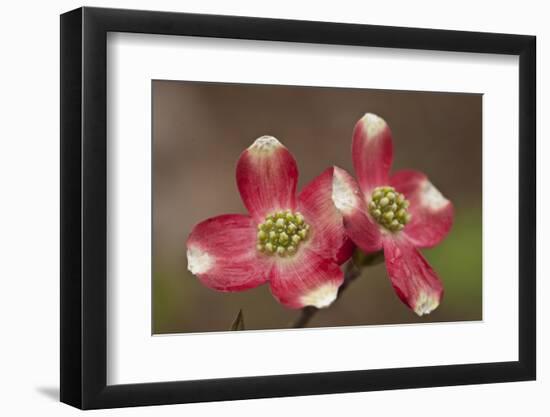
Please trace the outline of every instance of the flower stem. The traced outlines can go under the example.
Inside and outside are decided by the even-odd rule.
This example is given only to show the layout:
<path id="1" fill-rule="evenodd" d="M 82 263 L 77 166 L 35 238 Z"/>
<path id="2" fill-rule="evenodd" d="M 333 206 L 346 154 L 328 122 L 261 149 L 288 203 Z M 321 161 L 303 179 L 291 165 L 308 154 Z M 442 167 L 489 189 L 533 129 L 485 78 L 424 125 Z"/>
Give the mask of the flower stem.
<path id="1" fill-rule="evenodd" d="M 340 298 L 342 294 L 346 289 L 354 280 L 360 276 L 361 272 L 361 268 L 357 267 L 351 259 L 346 265 L 344 275 L 344 281 L 339 289 L 337 299 L 334 301 L 337 302 Z M 320 309 L 310 306 L 303 308 L 300 314 L 296 320 L 291 324 L 290 328 L 303 328 L 307 326 L 310 321 Z"/>
<path id="2" fill-rule="evenodd" d="M 315 307 L 311 306 L 307 306 L 307 307 L 302 308 L 300 314 L 296 320 L 292 323 L 290 327 L 293 328 L 305 328 L 313 316 L 317 313 L 318 309 Z"/>

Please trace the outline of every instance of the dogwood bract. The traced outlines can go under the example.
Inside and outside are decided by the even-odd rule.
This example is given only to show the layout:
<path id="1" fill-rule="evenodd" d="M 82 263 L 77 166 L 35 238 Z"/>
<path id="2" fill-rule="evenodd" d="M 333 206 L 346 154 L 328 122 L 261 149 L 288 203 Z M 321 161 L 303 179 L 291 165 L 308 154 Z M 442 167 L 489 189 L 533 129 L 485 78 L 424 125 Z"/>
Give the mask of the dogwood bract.
<path id="1" fill-rule="evenodd" d="M 352 158 L 358 182 L 343 169 L 334 168 L 333 189 L 333 201 L 342 214 L 346 233 L 357 246 L 367 253 L 383 250 L 388 275 L 399 298 L 420 316 L 429 313 L 438 307 L 443 294 L 443 284 L 418 249 L 432 247 L 440 243 L 450 230 L 453 221 L 454 211 L 452 203 L 437 190 L 423 173 L 411 170 L 404 170 L 389 174 L 393 158 L 392 134 L 386 122 L 375 114 L 367 113 L 356 125 L 353 133 Z"/>
<path id="2" fill-rule="evenodd" d="M 272 294 L 280 303 L 290 308 L 300 308 L 306 306 L 327 307 L 336 299 L 339 288 L 343 281 L 343 274 L 339 266 L 350 257 L 354 246 L 345 234 L 341 216 L 331 200 L 334 168 L 329 168 L 311 182 L 296 196 L 298 173 L 296 162 L 291 153 L 274 137 L 262 136 L 240 155 L 236 170 L 237 184 L 241 197 L 250 215 L 227 214 L 208 219 L 196 225 L 187 239 L 187 252 L 188 268 L 206 286 L 219 291 L 242 291 L 269 282 Z"/>

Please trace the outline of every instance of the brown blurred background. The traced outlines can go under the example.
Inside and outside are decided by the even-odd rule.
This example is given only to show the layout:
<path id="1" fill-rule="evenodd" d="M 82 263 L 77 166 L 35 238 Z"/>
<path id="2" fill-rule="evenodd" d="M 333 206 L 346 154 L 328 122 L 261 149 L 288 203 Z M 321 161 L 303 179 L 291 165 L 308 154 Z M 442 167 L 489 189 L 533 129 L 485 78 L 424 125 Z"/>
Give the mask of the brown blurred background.
<path id="1" fill-rule="evenodd" d="M 235 184 L 235 166 L 240 153 L 261 135 L 273 135 L 286 145 L 296 158 L 300 174 L 298 190 L 329 166 L 336 165 L 353 172 L 351 161 L 351 134 L 356 121 L 366 112 L 373 112 L 383 117 L 392 128 L 394 139 L 394 170 L 410 168 L 425 172 L 444 195 L 453 201 L 456 210 L 454 227 L 445 241 L 437 247 L 423 252 L 444 283 L 445 296 L 439 308 L 429 315 L 419 318 L 398 299 L 392 288 L 383 264 L 366 269 L 335 304 L 315 316 L 308 327 L 476 320 L 482 319 L 482 96 L 475 94 L 435 93 L 402 91 L 208 83 L 154 80 L 153 85 L 153 334 L 228 330 L 239 309 L 243 310 L 246 329 L 287 328 L 300 312 L 283 308 L 271 295 L 267 285 L 240 293 L 219 293 L 204 287 L 187 269 L 185 241 L 194 224 L 210 217 L 226 213 L 246 213 Z"/>

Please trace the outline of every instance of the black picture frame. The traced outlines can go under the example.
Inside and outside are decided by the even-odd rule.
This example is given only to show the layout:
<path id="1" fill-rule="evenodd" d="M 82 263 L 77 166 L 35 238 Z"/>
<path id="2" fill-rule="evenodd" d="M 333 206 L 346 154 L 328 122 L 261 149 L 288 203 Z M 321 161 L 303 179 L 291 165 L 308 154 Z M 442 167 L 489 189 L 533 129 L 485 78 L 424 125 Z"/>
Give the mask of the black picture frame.
<path id="1" fill-rule="evenodd" d="M 84 7 L 61 15 L 61 354 L 61 401 L 82 409 L 88 409 L 319 394 L 534 380 L 536 376 L 536 75 L 536 38 L 532 36 L 304 21 L 209 15 L 95 8 Z M 515 55 L 519 56 L 519 314 L 519 361 L 505 362 L 266 376 L 119 385 L 107 385 L 107 271 L 106 267 L 107 223 L 107 173 L 106 48 L 107 32 L 121 32 L 329 44 Z"/>

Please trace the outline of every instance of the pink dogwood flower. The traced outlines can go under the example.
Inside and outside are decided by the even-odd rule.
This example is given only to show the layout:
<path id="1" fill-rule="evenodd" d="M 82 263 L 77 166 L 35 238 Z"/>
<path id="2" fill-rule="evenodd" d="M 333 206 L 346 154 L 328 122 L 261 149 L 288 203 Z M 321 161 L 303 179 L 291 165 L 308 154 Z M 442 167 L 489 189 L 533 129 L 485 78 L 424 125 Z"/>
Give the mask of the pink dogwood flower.
<path id="1" fill-rule="evenodd" d="M 240 155 L 236 170 L 236 179 L 241 198 L 250 215 L 227 214 L 207 219 L 194 227 L 187 240 L 187 252 L 188 268 L 205 286 L 220 291 L 243 291 L 269 282 L 272 294 L 283 305 L 290 308 L 301 308 L 305 306 L 327 307 L 336 299 L 339 288 L 343 281 L 343 274 L 339 266 L 351 256 L 354 246 L 346 236 L 341 217 L 332 200 L 333 168 L 329 168 L 311 182 L 296 196 L 298 173 L 296 162 L 291 153 L 274 137 L 262 136 Z"/>
<path id="2" fill-rule="evenodd" d="M 383 250 L 387 271 L 393 287 L 400 299 L 420 316 L 429 313 L 438 307 L 443 294 L 443 284 L 418 249 L 432 247 L 441 242 L 451 229 L 454 213 L 453 204 L 437 190 L 423 173 L 411 170 L 404 170 L 389 174 L 393 158 L 392 134 L 386 122 L 379 116 L 368 113 L 356 123 L 353 134 L 352 159 L 358 182 L 343 169 L 335 168 L 333 182 L 333 201 L 342 214 L 346 233 L 356 245 L 367 254 Z"/>

